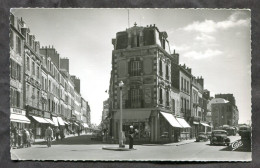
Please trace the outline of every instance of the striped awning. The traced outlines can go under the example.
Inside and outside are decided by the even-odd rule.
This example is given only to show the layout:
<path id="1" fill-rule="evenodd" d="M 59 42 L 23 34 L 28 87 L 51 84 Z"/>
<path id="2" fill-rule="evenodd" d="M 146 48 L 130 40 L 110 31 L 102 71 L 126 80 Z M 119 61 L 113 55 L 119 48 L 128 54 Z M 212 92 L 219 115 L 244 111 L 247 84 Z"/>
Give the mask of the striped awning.
<path id="1" fill-rule="evenodd" d="M 168 113 L 164 112 L 160 112 L 163 116 L 169 123 L 171 126 L 179 128 L 183 128 L 181 124 L 180 126 L 180 124 L 177 120 L 173 115 L 173 114 Z"/>

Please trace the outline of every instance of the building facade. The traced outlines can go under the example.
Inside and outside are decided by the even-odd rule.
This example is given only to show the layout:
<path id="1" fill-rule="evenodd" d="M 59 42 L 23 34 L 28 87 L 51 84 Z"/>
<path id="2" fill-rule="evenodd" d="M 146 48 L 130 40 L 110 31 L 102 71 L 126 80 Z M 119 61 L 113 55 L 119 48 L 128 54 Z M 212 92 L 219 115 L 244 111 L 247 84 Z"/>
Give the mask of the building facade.
<path id="1" fill-rule="evenodd" d="M 121 80 L 124 84 L 122 91 L 123 123 L 123 131 L 127 133 L 130 125 L 132 125 L 140 131 L 136 139 L 155 142 L 158 141 L 174 141 L 176 134 L 182 126 L 178 122 L 173 113 L 173 104 L 172 99 L 178 101 L 178 96 L 175 97 L 176 90 L 172 93 L 171 74 L 171 55 L 169 49 L 168 37 L 166 32 L 161 32 L 154 24 L 146 27 L 137 26 L 136 24 L 132 27 L 116 34 L 116 38 L 111 41 L 114 46 L 112 54 L 112 68 L 110 84 L 109 98 L 112 102 L 111 119 L 111 125 L 112 136 L 116 139 L 118 138 L 120 109 L 120 89 L 118 85 Z M 178 109 L 174 107 L 174 113 Z"/>
<path id="2" fill-rule="evenodd" d="M 24 41 L 25 37 L 23 33 L 22 34 L 23 21 L 19 19 L 12 14 L 10 16 L 10 110 L 11 130 L 15 129 L 15 128 L 19 129 L 28 128 L 30 123 L 32 123 L 30 121 L 26 116 L 26 112 L 24 106 L 24 97 L 25 99 L 24 92 Z"/>
<path id="3" fill-rule="evenodd" d="M 90 123 L 90 108 L 88 103 L 84 100 L 80 94 L 80 79 L 76 77 L 75 82 L 69 73 L 69 58 L 61 58 L 54 47 L 40 47 L 40 43 L 36 39 L 34 35 L 30 34 L 30 30 L 21 18 L 20 20 L 12 14 L 10 16 L 10 94 L 11 116 L 10 116 L 12 131 L 16 128 L 21 129 L 27 128 L 32 130 L 35 138 L 43 138 L 45 130 L 48 126 L 57 127 L 66 134 L 68 133 L 72 133 L 72 129 L 81 129 L 83 123 Z M 76 116 L 73 119 L 73 114 L 79 114 Z M 75 120 L 77 116 L 79 120 Z"/>

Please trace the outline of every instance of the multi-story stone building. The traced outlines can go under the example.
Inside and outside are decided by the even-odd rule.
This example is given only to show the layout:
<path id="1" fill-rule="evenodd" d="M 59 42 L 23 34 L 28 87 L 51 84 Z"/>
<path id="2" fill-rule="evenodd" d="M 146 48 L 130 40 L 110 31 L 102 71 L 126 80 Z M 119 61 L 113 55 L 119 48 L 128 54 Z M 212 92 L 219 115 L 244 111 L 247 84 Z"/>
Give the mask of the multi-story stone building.
<path id="1" fill-rule="evenodd" d="M 25 99 L 24 92 L 24 41 L 25 37 L 23 33 L 22 32 L 23 25 L 23 21 L 19 19 L 12 14 L 10 16 L 10 108 L 11 106 L 10 111 L 11 129 L 18 128 L 18 129 L 27 128 L 29 127 L 30 121 L 26 116 L 26 112 L 24 106 L 24 97 Z"/>
<path id="2" fill-rule="evenodd" d="M 238 110 L 236 106 L 231 102 L 223 98 L 216 98 L 216 97 L 210 101 L 209 104 L 211 112 L 212 118 L 212 122 L 214 130 L 215 129 L 219 128 L 219 127 L 224 125 L 237 126 L 239 117 L 238 116 Z"/>
<path id="3" fill-rule="evenodd" d="M 154 24 L 146 27 L 136 26 L 136 23 L 135 26 L 117 33 L 116 38 L 112 40 L 114 47 L 112 58 L 112 68 L 110 85 L 110 99 L 113 107 L 111 116 L 112 120 L 111 125 L 112 136 L 118 139 L 120 109 L 120 89 L 118 85 L 121 80 L 125 84 L 122 88 L 123 98 L 122 104 L 123 108 L 123 131 L 127 132 L 131 124 L 140 131 L 137 138 L 141 140 L 161 141 L 165 140 L 169 141 L 174 139 L 174 128 L 183 128 L 172 113 L 171 88 L 171 59 L 172 57 L 169 50 L 168 37 L 166 32 L 161 32 Z"/>
<path id="4" fill-rule="evenodd" d="M 85 119 L 81 110 L 82 98 L 80 94 L 80 81 L 78 78 L 74 81 L 69 72 L 69 59 L 65 58 L 61 59 L 55 48 L 49 46 L 40 48 L 40 43 L 36 41 L 34 35 L 30 34 L 30 30 L 22 20 L 17 18 L 12 13 L 10 16 L 10 79 L 10 91 L 11 117 L 10 115 L 12 129 L 17 126 L 19 129 L 26 128 L 31 128 L 34 134 L 35 138 L 43 137 L 45 129 L 50 125 L 61 128 L 59 130 L 72 130 L 75 121 L 72 117 L 75 111 L 79 114 L 78 123 L 86 122 L 90 123 L 90 108 L 86 101 L 83 102 Z M 79 127 L 79 124 L 75 124 Z"/>

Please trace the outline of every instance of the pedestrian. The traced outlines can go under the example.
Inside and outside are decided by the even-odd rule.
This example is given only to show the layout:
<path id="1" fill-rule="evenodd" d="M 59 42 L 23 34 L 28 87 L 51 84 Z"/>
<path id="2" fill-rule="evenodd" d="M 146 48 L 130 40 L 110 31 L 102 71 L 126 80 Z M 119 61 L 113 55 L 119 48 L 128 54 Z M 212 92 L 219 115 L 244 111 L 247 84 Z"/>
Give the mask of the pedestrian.
<path id="1" fill-rule="evenodd" d="M 34 136 L 32 130 L 33 129 L 29 129 L 30 139 L 30 144 L 34 143 Z"/>
<path id="2" fill-rule="evenodd" d="M 60 131 L 60 136 L 61 140 L 65 138 L 64 130 L 62 128 Z"/>
<path id="3" fill-rule="evenodd" d="M 133 146 L 134 139 L 135 133 L 134 127 L 132 125 L 130 126 L 129 135 L 129 149 L 134 149 Z"/>
<path id="4" fill-rule="evenodd" d="M 77 129 L 78 136 L 80 136 L 80 128 Z"/>
<path id="5" fill-rule="evenodd" d="M 18 139 L 18 132 L 17 127 L 14 127 L 13 134 L 14 138 L 13 136 L 14 139 L 13 144 L 14 147 L 16 147 Z"/>
<path id="6" fill-rule="evenodd" d="M 60 140 L 59 139 L 59 136 L 60 132 L 59 128 L 57 127 L 55 131 L 56 137 L 56 141 Z"/>
<path id="7" fill-rule="evenodd" d="M 53 131 L 50 126 L 45 130 L 45 138 L 47 142 L 47 146 L 50 147 L 51 147 L 51 143 L 53 138 Z"/>
<path id="8" fill-rule="evenodd" d="M 27 138 L 26 130 L 25 127 L 22 131 L 22 135 L 23 147 L 28 147 Z"/>
<path id="9" fill-rule="evenodd" d="M 25 128 L 26 140 L 26 145 L 27 147 L 31 147 L 31 143 L 30 140 L 31 142 L 30 135 L 30 134 L 28 130 L 26 129 Z"/>

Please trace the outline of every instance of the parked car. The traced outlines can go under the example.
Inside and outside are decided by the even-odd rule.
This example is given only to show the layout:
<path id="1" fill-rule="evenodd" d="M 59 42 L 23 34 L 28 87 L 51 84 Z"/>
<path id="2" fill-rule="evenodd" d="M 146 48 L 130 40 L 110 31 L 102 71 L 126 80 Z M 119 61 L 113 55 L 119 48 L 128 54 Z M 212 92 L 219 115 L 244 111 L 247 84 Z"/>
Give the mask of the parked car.
<path id="1" fill-rule="evenodd" d="M 227 131 L 223 130 L 216 130 L 212 131 L 212 133 L 210 143 L 212 145 L 218 144 L 222 145 L 226 145 L 229 146 L 230 142 L 230 140 L 227 136 Z"/>
<path id="2" fill-rule="evenodd" d="M 168 138 L 169 136 L 168 132 L 163 132 L 163 135 L 162 133 L 161 138 Z"/>
<path id="3" fill-rule="evenodd" d="M 199 132 L 197 137 L 196 138 L 196 142 L 205 141 L 209 140 L 208 139 L 208 137 L 206 133 L 204 132 Z"/>

